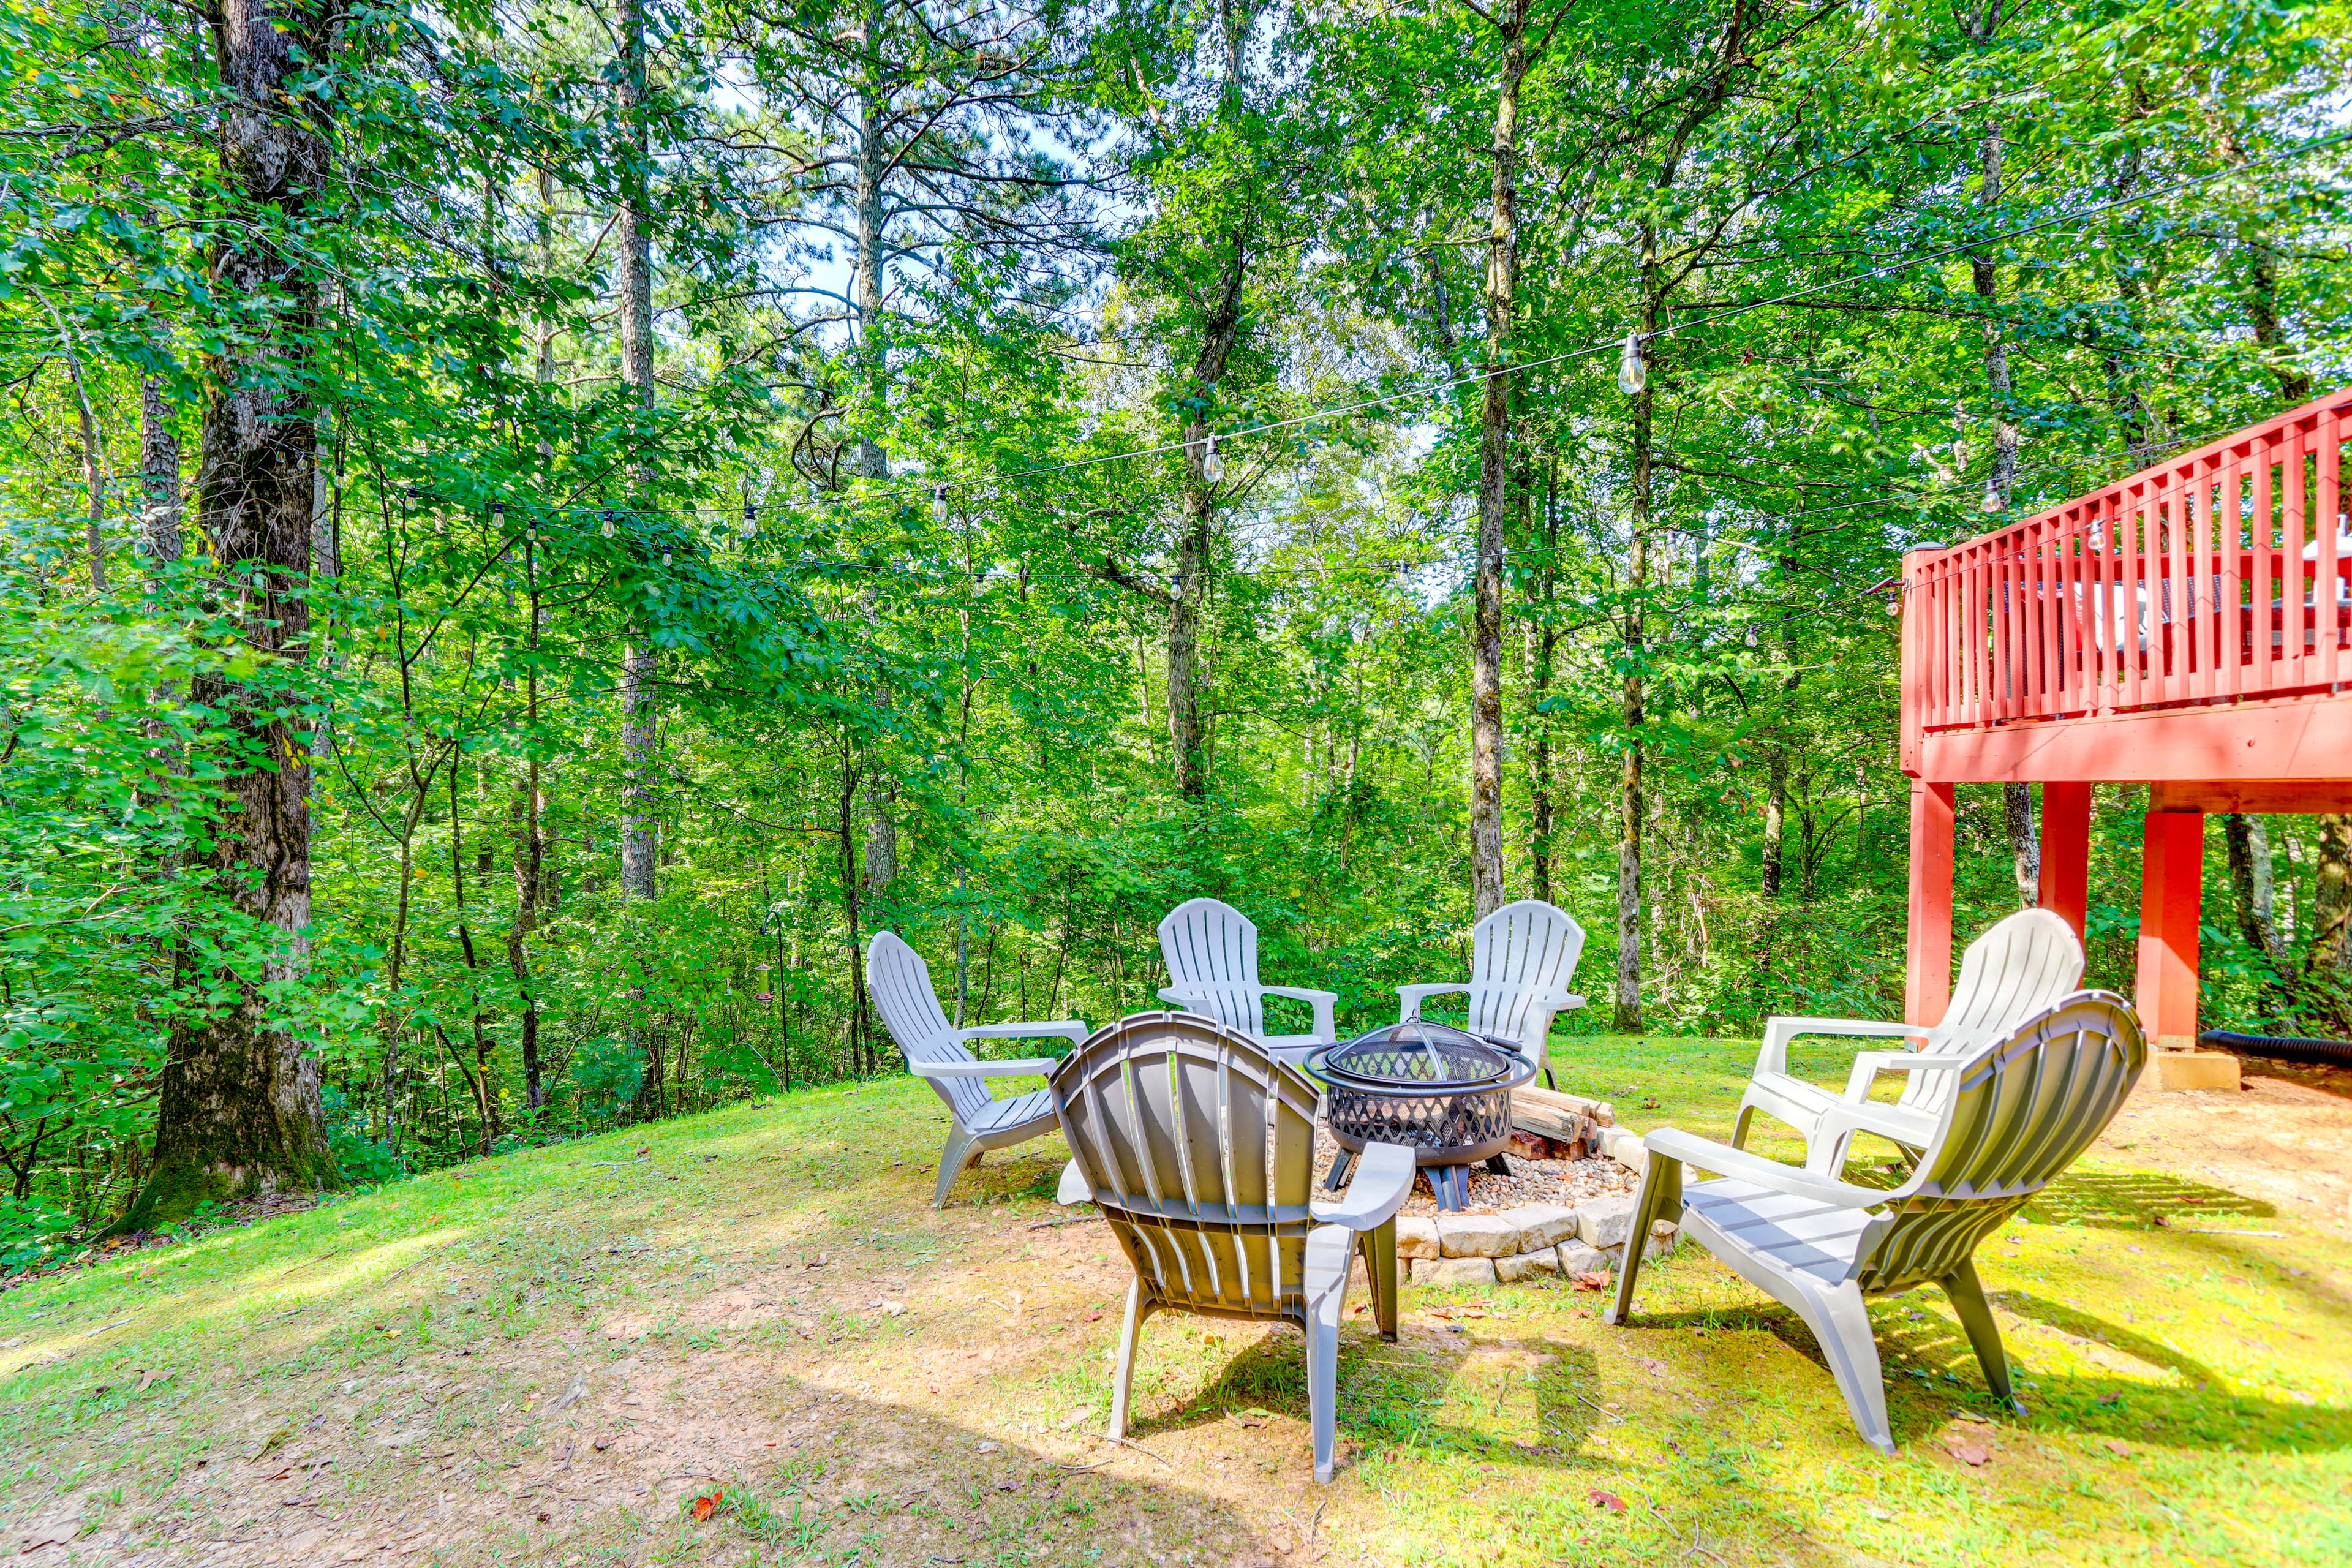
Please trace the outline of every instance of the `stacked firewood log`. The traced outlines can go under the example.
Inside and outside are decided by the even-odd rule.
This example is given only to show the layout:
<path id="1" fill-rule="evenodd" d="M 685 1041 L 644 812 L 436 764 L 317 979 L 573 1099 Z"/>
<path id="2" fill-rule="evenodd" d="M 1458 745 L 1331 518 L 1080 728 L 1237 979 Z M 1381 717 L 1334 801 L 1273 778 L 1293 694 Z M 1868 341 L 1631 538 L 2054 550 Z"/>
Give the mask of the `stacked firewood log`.
<path id="1" fill-rule="evenodd" d="M 1579 1160 L 1598 1155 L 1602 1150 L 1603 1130 L 1613 1126 L 1613 1110 L 1608 1103 L 1530 1086 L 1514 1091 L 1511 1152 L 1527 1159 Z"/>

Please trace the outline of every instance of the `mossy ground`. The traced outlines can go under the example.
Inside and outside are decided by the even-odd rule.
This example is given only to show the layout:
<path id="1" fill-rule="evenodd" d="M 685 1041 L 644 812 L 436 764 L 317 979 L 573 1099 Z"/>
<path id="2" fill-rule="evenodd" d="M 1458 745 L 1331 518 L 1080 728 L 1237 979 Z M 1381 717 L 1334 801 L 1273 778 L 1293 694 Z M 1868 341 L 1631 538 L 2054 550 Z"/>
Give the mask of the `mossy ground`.
<path id="1" fill-rule="evenodd" d="M 1636 1327 L 1601 1326 L 1596 1296 L 1557 1286 L 1409 1292 L 1401 1344 L 1356 1330 L 1342 1358 L 1340 1479 L 1320 1489 L 1307 1476 L 1302 1368 L 1296 1336 L 1171 1317 L 1147 1329 L 1132 1445 L 1099 1441 L 1123 1267 L 1097 1226 L 1053 1223 L 1057 1140 L 989 1157 L 943 1215 L 927 1208 L 941 1117 L 927 1089 L 898 1079 L 814 1093 L 478 1164 L 16 1290 L 0 1303 L 0 1548 L 30 1563 L 2343 1563 L 2352 1560 L 2352 1253 L 2343 1207 L 2289 1203 L 2211 1172 L 2185 1107 L 2140 1111 L 1979 1255 L 2030 1407 L 2022 1418 L 1991 1403 L 1945 1301 L 1920 1292 L 1879 1310 L 1899 1455 L 1885 1460 L 1860 1445 L 1804 1329 L 1706 1256 L 1688 1250 L 1647 1273 Z M 1743 1042 L 1578 1039 L 1558 1051 L 1561 1084 L 1612 1098 L 1624 1121 L 1724 1131 L 1754 1050 Z M 1834 1082 L 1845 1053 L 1829 1044 L 1806 1067 Z"/>

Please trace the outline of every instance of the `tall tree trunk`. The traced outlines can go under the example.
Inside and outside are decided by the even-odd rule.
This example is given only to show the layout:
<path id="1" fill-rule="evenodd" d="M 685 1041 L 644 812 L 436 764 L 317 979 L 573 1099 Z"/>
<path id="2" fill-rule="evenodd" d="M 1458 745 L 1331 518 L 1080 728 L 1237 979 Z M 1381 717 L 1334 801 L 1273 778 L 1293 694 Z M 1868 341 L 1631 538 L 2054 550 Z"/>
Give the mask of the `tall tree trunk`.
<path id="1" fill-rule="evenodd" d="M 1555 824 L 1553 748 L 1549 716 L 1543 711 L 1552 684 L 1559 633 L 1557 622 L 1558 593 L 1557 549 L 1559 536 L 1555 461 L 1547 458 L 1543 510 L 1544 554 L 1538 580 L 1538 620 L 1529 627 L 1531 667 L 1528 672 L 1530 752 L 1530 854 L 1532 894 L 1538 900 L 1552 902 L 1552 840 Z"/>
<path id="2" fill-rule="evenodd" d="M 513 803 L 513 873 L 515 902 L 506 944 L 509 967 L 520 998 L 520 1045 L 527 1111 L 536 1113 L 545 1107 L 539 1037 L 540 1010 L 530 967 L 528 941 L 535 931 L 545 875 L 544 803 L 540 756 L 539 642 L 541 607 L 536 574 L 535 543 L 527 531 L 523 550 L 529 660 L 525 675 L 527 755 L 524 778 Z"/>
<path id="3" fill-rule="evenodd" d="M 845 954 L 850 981 L 851 1010 L 848 1024 L 846 1067 L 852 1075 L 872 1071 L 873 1062 L 868 999 L 865 982 L 855 826 L 855 804 L 859 795 L 859 771 L 853 744 L 845 732 L 842 739 L 842 775 L 838 823 L 845 921 Z"/>
<path id="4" fill-rule="evenodd" d="M 103 594 L 109 584 L 102 528 L 105 512 L 106 481 L 102 437 L 84 374 L 81 360 L 62 316 L 50 305 L 49 313 L 56 325 L 74 395 L 81 441 L 81 459 L 86 494 L 86 549 L 93 591 Z"/>
<path id="5" fill-rule="evenodd" d="M 206 266 L 215 290 L 246 310 L 247 331 L 215 341 L 206 355 L 198 505 L 242 646 L 268 660 L 298 663 L 306 658 L 315 429 L 307 391 L 318 304 L 317 282 L 275 243 L 280 223 L 299 226 L 331 173 L 325 100 L 298 90 L 312 62 L 331 59 L 337 47 L 331 10 L 317 0 L 221 0 L 215 34 L 224 101 L 218 124 L 223 182 L 236 200 L 269 211 L 268 221 L 218 226 Z M 193 949 L 178 954 L 180 994 L 209 990 L 221 1000 L 174 1019 L 160 1093 L 153 1168 L 118 1228 L 145 1228 L 183 1218 L 201 1202 L 342 1183 L 326 1141 L 318 1063 L 293 1036 L 273 1026 L 268 992 L 299 980 L 307 967 L 311 859 L 301 769 L 279 764 L 299 750 L 275 698 L 210 672 L 196 680 L 194 700 L 227 718 L 237 732 L 236 753 L 271 759 L 227 779 L 231 807 L 193 867 L 271 943 L 257 973 L 226 966 L 205 974 Z"/>
<path id="6" fill-rule="evenodd" d="M 1478 515 L 1472 629 L 1471 862 L 1474 915 L 1484 918 L 1505 902 L 1501 801 L 1503 736 L 1501 634 L 1505 542 L 1510 506 L 1511 361 L 1518 262 L 1517 145 L 1520 95 L 1529 62 L 1527 42 L 1529 0 L 1519 0 L 1498 14 L 1504 47 L 1496 103 L 1485 300 L 1486 319 L 1486 363 L 1482 398 Z"/>
<path id="7" fill-rule="evenodd" d="M 1231 252 L 1203 322 L 1202 342 L 1192 374 L 1193 418 L 1185 427 L 1184 510 L 1175 551 L 1175 580 L 1168 598 L 1166 645 L 1168 712 L 1174 773 L 1181 795 L 1192 800 L 1207 795 L 1209 775 L 1199 684 L 1199 624 L 1208 594 L 1218 488 L 1208 471 L 1213 404 L 1242 323 L 1242 299 L 1249 256 L 1246 235 L 1237 227 L 1231 237 Z"/>
<path id="8" fill-rule="evenodd" d="M 1640 226 L 1642 291 L 1639 349 L 1647 365 L 1640 388 L 1633 393 L 1628 493 L 1630 533 L 1626 598 L 1621 630 L 1623 667 L 1621 715 L 1625 732 L 1620 776 L 1617 954 L 1613 1026 L 1622 1033 L 1642 1029 L 1642 859 L 1646 805 L 1643 731 L 1646 714 L 1646 616 L 1650 538 L 1654 517 L 1654 337 L 1667 288 L 1657 258 L 1658 237 L 1654 225 L 1645 220 Z"/>
<path id="9" fill-rule="evenodd" d="M 144 500 L 142 518 L 140 552 L 151 571 L 179 559 L 182 552 L 181 444 L 161 378 L 147 377 L 142 385 L 142 468 Z"/>
<path id="10" fill-rule="evenodd" d="M 885 320 L 886 277 L 884 196 L 882 182 L 888 155 L 884 142 L 889 105 L 879 79 L 883 15 L 881 0 L 865 0 L 861 36 L 866 62 L 858 90 L 858 127 L 854 194 L 856 241 L 853 284 L 858 318 L 857 348 L 865 380 L 866 427 L 860 438 L 856 471 L 869 480 L 887 478 L 887 455 L 879 435 L 887 423 L 888 342 Z"/>
<path id="11" fill-rule="evenodd" d="M 450 865 L 457 933 L 467 975 L 468 1005 L 475 1061 L 468 1072 L 469 1085 L 477 1101 L 479 1154 L 488 1155 L 499 1129 L 497 1110 L 490 1078 L 491 1042 L 481 1005 L 479 957 L 470 931 L 464 870 L 462 809 L 460 787 L 462 749 L 453 749 L 448 778 Z"/>
<path id="12" fill-rule="evenodd" d="M 621 878 L 624 895 L 635 900 L 652 900 L 657 894 L 657 860 L 653 795 L 657 736 L 654 697 L 655 657 L 650 648 L 634 641 L 624 649 L 621 693 L 624 764 L 624 813 L 622 820 Z"/>
<path id="13" fill-rule="evenodd" d="M 1990 247 L 1969 252 L 1972 286 L 1982 306 L 1983 366 L 1994 422 L 1993 452 L 1984 483 L 1982 510 L 1989 515 L 2005 512 L 2011 502 L 2021 439 L 2011 404 L 2013 388 L 2007 333 L 1999 311 L 2000 264 Z M 2006 823 L 2011 847 L 2014 885 L 2021 907 L 2033 908 L 2039 897 L 2039 848 L 2031 784 L 2012 782 L 2003 785 Z M 2001 126 L 1990 124 L 1981 143 L 1979 205 L 1988 230 L 1992 226 L 2004 194 L 2005 138 Z M 1990 8 L 1979 19 L 1979 44 L 1986 43 L 1997 23 Z"/>
<path id="14" fill-rule="evenodd" d="M 619 278 L 623 380 L 635 389 L 639 405 L 649 410 L 655 403 L 648 182 L 652 172 L 646 112 L 646 72 L 644 0 L 619 0 L 622 52 L 622 103 L 634 153 L 627 204 L 623 211 Z M 621 689 L 624 765 L 624 809 L 621 826 L 621 881 L 625 897 L 649 900 L 656 894 L 656 858 L 651 801 L 656 731 L 652 688 L 656 671 L 655 655 L 641 631 L 634 630 L 623 651 Z M 637 478 L 641 487 L 646 477 L 641 465 Z"/>

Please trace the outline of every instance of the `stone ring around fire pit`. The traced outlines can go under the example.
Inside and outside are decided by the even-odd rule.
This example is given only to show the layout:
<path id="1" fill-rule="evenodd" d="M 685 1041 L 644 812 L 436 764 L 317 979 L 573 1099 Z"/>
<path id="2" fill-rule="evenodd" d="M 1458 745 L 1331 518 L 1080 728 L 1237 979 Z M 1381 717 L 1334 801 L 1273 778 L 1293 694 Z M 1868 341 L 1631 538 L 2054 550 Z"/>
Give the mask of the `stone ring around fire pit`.
<path id="1" fill-rule="evenodd" d="M 1469 1173 L 1481 1163 L 1498 1174 L 1509 1173 L 1501 1158 L 1511 1136 L 1512 1091 L 1532 1080 L 1537 1069 L 1511 1043 L 1433 1022 L 1414 1018 L 1381 1027 L 1315 1054 L 1307 1069 L 1326 1086 L 1326 1121 L 1340 1148 L 1326 1183 L 1332 1192 L 1343 1187 L 1355 1156 L 1370 1142 L 1410 1146 L 1431 1182 L 1440 1209 L 1456 1213 L 1469 1206 Z"/>

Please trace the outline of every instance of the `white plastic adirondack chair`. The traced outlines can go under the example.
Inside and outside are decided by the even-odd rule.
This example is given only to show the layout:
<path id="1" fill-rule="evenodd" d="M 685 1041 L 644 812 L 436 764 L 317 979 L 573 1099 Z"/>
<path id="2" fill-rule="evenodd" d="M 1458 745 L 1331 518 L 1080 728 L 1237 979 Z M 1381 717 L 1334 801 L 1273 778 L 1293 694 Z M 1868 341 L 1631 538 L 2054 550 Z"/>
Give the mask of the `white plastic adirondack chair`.
<path id="1" fill-rule="evenodd" d="M 1255 1038 L 1288 1061 L 1300 1062 L 1316 1048 L 1336 1041 L 1336 993 L 1262 984 L 1257 976 L 1257 927 L 1238 910 L 1216 900 L 1204 898 L 1188 901 L 1170 912 L 1159 925 L 1160 942 L 1171 984 L 1158 992 L 1161 999 L 1217 1020 Z M 1265 1028 L 1264 998 L 1269 994 L 1307 1001 L 1312 1005 L 1312 1032 L 1307 1035 L 1268 1036 Z"/>
<path id="2" fill-rule="evenodd" d="M 2080 942 L 2063 919 L 2048 910 L 2029 909 L 1997 923 L 1966 949 L 1953 994 L 1943 1019 L 1933 1026 L 1832 1018 L 1775 1016 L 1768 1021 L 1756 1068 L 1741 1101 L 1730 1145 L 1744 1148 L 1752 1117 L 1759 1110 L 1802 1132 L 1808 1142 L 1807 1168 L 1826 1175 L 1840 1171 L 1854 1134 L 1869 1131 L 1912 1150 L 1925 1147 L 1953 1084 L 1950 1076 L 1916 1069 L 1922 1060 L 1968 1052 L 1989 1039 L 2002 1037 L 2020 1022 L 2076 989 L 2085 963 Z M 1921 1051 L 1868 1051 L 1857 1054 L 1843 1094 L 1793 1078 L 1787 1069 L 1788 1042 L 1804 1035 L 1908 1037 L 1923 1042 Z M 1870 1100 L 1871 1084 L 1880 1071 L 1911 1072 L 1899 1100 L 1891 1103 Z"/>
<path id="3" fill-rule="evenodd" d="M 956 1177 L 990 1150 L 1013 1145 L 1052 1131 L 1055 1119 L 1049 1092 L 1042 1089 L 1005 1099 L 992 1099 L 986 1080 L 991 1078 L 1043 1076 L 1056 1064 L 1053 1057 L 987 1061 L 976 1058 L 966 1044 L 974 1039 L 1058 1037 L 1081 1042 L 1088 1033 L 1083 1021 L 1003 1024 L 959 1028 L 950 1026 L 933 992 L 926 962 L 893 932 L 882 931 L 871 938 L 866 953 L 866 982 L 878 1011 L 912 1073 L 926 1079 L 948 1108 L 953 1121 L 940 1163 L 934 1207 L 943 1207 Z"/>
<path id="4" fill-rule="evenodd" d="M 1423 1000 L 1434 994 L 1467 992 L 1467 1029 L 1516 1041 L 1531 1062 L 1545 1071 L 1549 1030 L 1557 1011 L 1585 1006 L 1585 999 L 1566 991 L 1585 943 L 1585 932 L 1576 921 L 1551 904 L 1538 900 L 1522 900 L 1504 906 L 1481 920 L 1475 928 L 1469 983 L 1400 986 L 1400 1023 L 1419 1018 Z"/>
<path id="5" fill-rule="evenodd" d="M 1380 1333 L 1397 1339 L 1396 1214 L 1412 1189 L 1414 1152 L 1400 1144 L 1368 1143 L 1342 1202 L 1311 1202 L 1318 1089 L 1301 1073 L 1243 1034 L 1209 1018 L 1178 1012 L 1134 1015 L 1099 1031 L 1057 1067 L 1048 1084 L 1073 1158 L 1060 1181 L 1060 1203 L 1096 1202 L 1137 1273 L 1127 1297 L 1108 1432 L 1124 1437 L 1139 1326 L 1158 1311 L 1296 1323 L 1306 1334 L 1314 1467 L 1318 1481 L 1331 1479 L 1339 1333 L 1352 1258 L 1363 1255 Z"/>
<path id="6" fill-rule="evenodd" d="M 1609 1322 L 1628 1321 L 1645 1237 L 1654 1220 L 1669 1219 L 1757 1287 L 1798 1312 L 1817 1338 L 1864 1439 L 1883 1452 L 1894 1452 L 1882 1373 L 1864 1300 L 1934 1282 L 1948 1293 L 1994 1394 L 2015 1403 L 1996 1323 L 1971 1261 L 1974 1247 L 2072 1164 L 2118 1111 L 2147 1059 L 2145 1040 L 2129 1004 L 2106 992 L 2077 992 L 1963 1054 L 1937 1054 L 1915 1065 L 1950 1081 L 1934 1131 L 1908 1182 L 1891 1191 L 1863 1187 L 1758 1157 L 1671 1128 L 1646 1134 L 1647 1159 Z M 1718 1173 L 1712 1179 L 1685 1182 L 1685 1166 Z"/>

